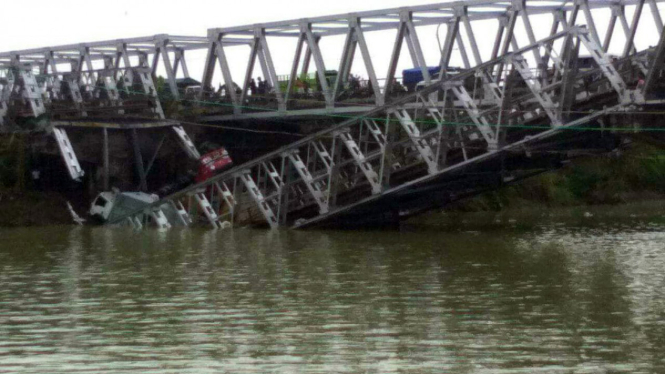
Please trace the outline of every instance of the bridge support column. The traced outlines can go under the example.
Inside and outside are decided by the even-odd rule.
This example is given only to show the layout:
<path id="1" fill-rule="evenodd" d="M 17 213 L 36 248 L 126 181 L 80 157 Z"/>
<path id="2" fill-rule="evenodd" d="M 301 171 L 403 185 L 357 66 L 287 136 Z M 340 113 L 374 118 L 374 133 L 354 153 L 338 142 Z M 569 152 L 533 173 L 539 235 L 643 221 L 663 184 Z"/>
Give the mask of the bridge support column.
<path id="1" fill-rule="evenodd" d="M 133 149 L 135 160 L 135 166 L 140 179 L 138 189 L 141 191 L 147 191 L 147 185 L 145 169 L 139 143 L 138 136 L 136 129 L 131 129 L 130 133 Z"/>
<path id="2" fill-rule="evenodd" d="M 110 183 L 109 176 L 110 172 L 109 170 L 110 166 L 109 157 L 109 145 L 108 130 L 105 126 L 102 130 L 103 132 L 103 190 L 107 192 L 110 188 Z"/>

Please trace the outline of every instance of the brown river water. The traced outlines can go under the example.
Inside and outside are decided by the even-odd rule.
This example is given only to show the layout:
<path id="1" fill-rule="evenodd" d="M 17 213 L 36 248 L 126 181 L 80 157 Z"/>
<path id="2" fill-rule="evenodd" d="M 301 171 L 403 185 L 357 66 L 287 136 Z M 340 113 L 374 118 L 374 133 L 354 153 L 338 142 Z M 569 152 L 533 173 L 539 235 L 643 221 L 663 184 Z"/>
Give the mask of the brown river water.
<path id="1" fill-rule="evenodd" d="M 239 229 L 223 231 L 183 230 L 135 232 L 118 228 L 65 227 L 0 229 L 0 373 L 530 373 L 665 373 L 665 209 L 637 207 L 589 213 L 577 210 L 556 216 L 542 213 L 514 217 L 486 215 L 433 216 L 395 231 L 268 231 Z"/>

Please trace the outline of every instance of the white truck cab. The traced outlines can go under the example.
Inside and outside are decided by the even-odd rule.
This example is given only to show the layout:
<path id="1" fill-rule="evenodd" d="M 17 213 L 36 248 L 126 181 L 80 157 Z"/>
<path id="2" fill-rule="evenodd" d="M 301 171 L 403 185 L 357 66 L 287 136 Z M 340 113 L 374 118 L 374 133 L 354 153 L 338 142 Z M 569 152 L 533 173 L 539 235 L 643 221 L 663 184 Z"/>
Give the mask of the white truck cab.
<path id="1" fill-rule="evenodd" d="M 101 192 L 93 201 L 89 213 L 92 218 L 99 223 L 115 222 L 119 218 L 148 206 L 159 200 L 157 195 L 140 192 L 123 192 L 116 189 L 112 191 Z"/>
<path id="2" fill-rule="evenodd" d="M 101 192 L 95 199 L 92 203 L 89 213 L 91 216 L 104 222 L 107 221 L 112 210 L 117 194 L 114 192 Z"/>

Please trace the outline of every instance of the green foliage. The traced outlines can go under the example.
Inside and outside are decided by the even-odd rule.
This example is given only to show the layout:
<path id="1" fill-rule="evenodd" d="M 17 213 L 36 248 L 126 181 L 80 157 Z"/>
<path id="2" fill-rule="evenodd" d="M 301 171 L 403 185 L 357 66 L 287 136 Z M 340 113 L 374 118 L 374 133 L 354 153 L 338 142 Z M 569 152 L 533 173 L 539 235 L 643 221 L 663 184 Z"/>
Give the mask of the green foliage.
<path id="1" fill-rule="evenodd" d="M 515 185 L 484 194 L 461 205 L 460 209 L 468 211 L 497 211 L 506 208 L 518 208 L 540 204 L 551 206 L 572 206 L 588 204 L 613 204 L 661 196 L 665 197 L 665 151 L 643 144 L 636 144 L 620 154 L 595 157 L 576 161 L 571 166 L 556 172 L 550 172 Z"/>

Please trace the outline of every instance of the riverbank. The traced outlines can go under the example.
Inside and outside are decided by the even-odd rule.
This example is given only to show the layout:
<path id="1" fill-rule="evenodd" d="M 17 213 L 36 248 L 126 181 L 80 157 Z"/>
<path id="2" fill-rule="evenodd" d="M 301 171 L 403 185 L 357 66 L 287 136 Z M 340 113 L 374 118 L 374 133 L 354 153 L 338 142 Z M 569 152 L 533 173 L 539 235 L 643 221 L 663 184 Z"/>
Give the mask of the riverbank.
<path id="1" fill-rule="evenodd" d="M 545 209 L 569 207 L 629 204 L 657 200 L 665 200 L 665 151 L 642 143 L 636 143 L 631 146 L 604 156 L 597 156 L 580 159 L 556 172 L 547 173 L 524 181 L 519 184 L 502 188 L 456 204 L 446 209 L 450 211 L 473 212 L 515 210 L 534 208 Z"/>
<path id="2" fill-rule="evenodd" d="M 486 211 L 468 212 L 457 210 L 434 212 L 413 218 L 402 225 L 402 229 L 409 231 L 436 230 L 451 232 L 459 232 L 476 231 L 480 232 L 509 230 L 532 230 L 538 227 L 553 227 L 564 225 L 588 227 L 603 226 L 609 223 L 619 226 L 665 226 L 665 199 L 661 200 L 649 200 L 613 205 L 583 205 L 563 207 L 553 207 L 536 203 L 518 208 L 506 208 L 500 211 Z"/>

